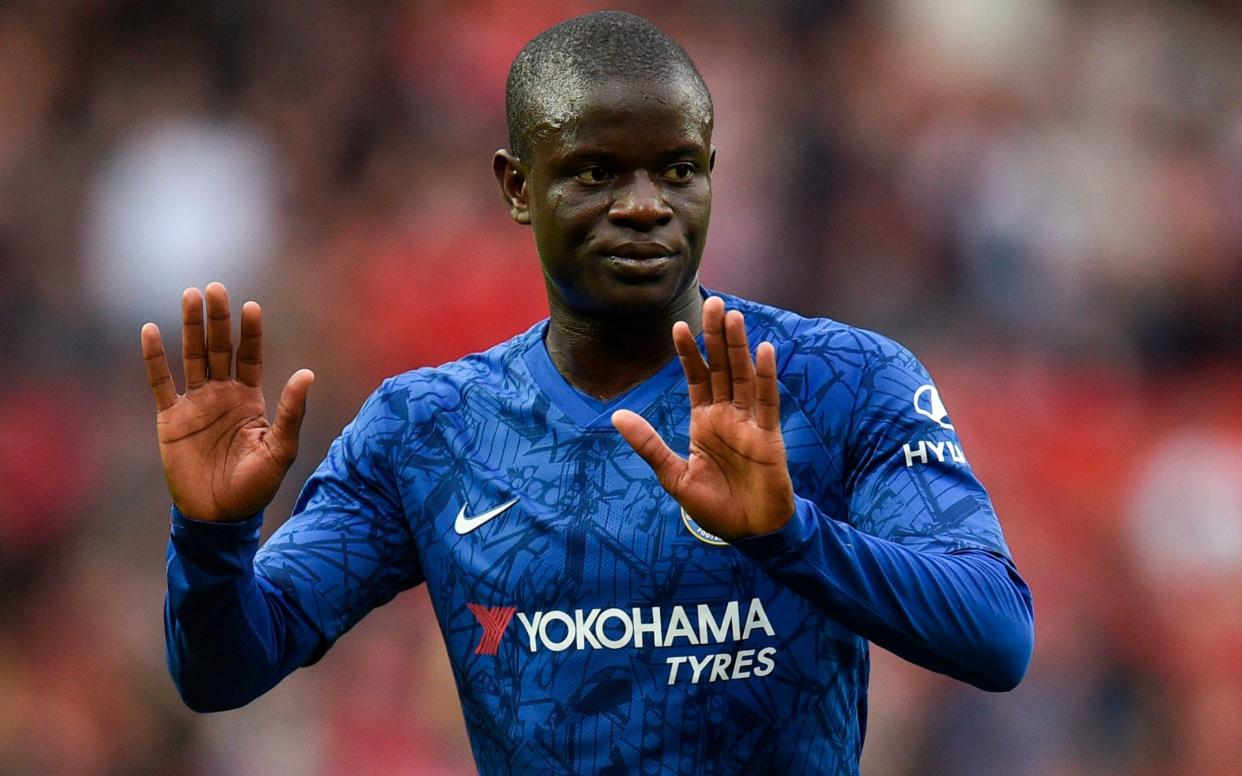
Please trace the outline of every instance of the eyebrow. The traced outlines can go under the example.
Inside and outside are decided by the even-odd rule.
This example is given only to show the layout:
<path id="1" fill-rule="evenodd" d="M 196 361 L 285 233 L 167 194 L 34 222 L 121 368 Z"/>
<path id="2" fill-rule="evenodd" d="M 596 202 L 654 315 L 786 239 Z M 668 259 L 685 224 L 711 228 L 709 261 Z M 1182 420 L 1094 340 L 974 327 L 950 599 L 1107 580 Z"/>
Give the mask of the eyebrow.
<path id="1" fill-rule="evenodd" d="M 561 163 L 569 165 L 592 161 L 611 162 L 616 160 L 620 156 L 615 152 L 599 147 L 586 147 L 575 149 L 561 158 Z M 664 160 L 670 160 L 709 154 L 709 150 L 694 144 L 684 144 L 661 154 L 660 158 Z"/>
<path id="2" fill-rule="evenodd" d="M 708 148 L 693 144 L 686 144 L 666 154 L 667 158 L 690 156 L 694 156 L 700 154 L 706 155 L 710 153 Z"/>
<path id="3" fill-rule="evenodd" d="M 617 157 L 617 153 L 598 147 L 578 147 L 563 156 L 563 161 L 570 163 L 592 160 L 611 160 Z"/>

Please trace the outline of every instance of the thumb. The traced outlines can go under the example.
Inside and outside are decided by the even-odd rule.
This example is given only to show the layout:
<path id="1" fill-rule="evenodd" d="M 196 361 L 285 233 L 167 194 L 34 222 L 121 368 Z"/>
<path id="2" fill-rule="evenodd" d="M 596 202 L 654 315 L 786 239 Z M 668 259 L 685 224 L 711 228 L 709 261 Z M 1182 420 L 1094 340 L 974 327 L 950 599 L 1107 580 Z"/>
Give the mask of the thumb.
<path id="1" fill-rule="evenodd" d="M 310 369 L 300 369 L 291 376 L 282 391 L 277 408 L 271 434 L 276 449 L 274 451 L 287 467 L 296 457 L 298 449 L 298 438 L 305 413 L 308 390 L 316 377 Z"/>
<path id="2" fill-rule="evenodd" d="M 652 469 L 664 489 L 675 498 L 678 486 L 689 464 L 673 452 L 647 420 L 634 412 L 627 410 L 618 410 L 610 417 L 613 425 L 625 440 Z"/>

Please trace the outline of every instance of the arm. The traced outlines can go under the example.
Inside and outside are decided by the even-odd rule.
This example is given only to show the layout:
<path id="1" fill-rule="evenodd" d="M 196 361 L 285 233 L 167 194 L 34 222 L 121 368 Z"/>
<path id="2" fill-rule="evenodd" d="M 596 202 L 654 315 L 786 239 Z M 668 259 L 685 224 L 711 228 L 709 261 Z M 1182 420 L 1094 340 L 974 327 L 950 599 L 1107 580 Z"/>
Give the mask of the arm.
<path id="1" fill-rule="evenodd" d="M 272 687 L 287 674 L 320 654 L 320 636 L 305 616 L 268 579 L 256 574 L 253 561 L 258 545 L 262 514 L 240 523 L 213 523 L 189 519 L 174 507 L 167 556 L 168 590 L 165 603 L 166 657 L 170 673 L 184 702 L 196 712 L 210 712 L 240 707 Z"/>
<path id="2" fill-rule="evenodd" d="M 404 429 L 400 411 L 392 410 L 380 389 L 340 437 L 301 494 L 293 516 L 256 555 L 263 508 L 271 501 L 295 454 L 311 374 L 300 370 L 285 387 L 273 424 L 267 421 L 260 385 L 261 312 L 254 302 L 244 305 L 234 378 L 228 298 L 222 285 L 212 283 L 206 291 L 207 324 L 197 288 L 183 295 L 183 353 L 187 392 L 176 394 L 156 326 L 143 327 L 143 351 L 157 409 L 157 429 L 164 471 L 174 503 L 167 567 L 169 587 L 165 608 L 166 644 L 169 669 L 186 704 L 198 711 L 212 711 L 240 706 L 269 689 L 292 670 L 318 659 L 333 641 L 370 609 L 421 579 L 387 454 Z"/>
<path id="3" fill-rule="evenodd" d="M 220 524 L 190 520 L 174 508 L 168 567 L 169 590 L 166 605 L 166 647 L 170 672 L 186 703 L 200 712 L 237 708 L 264 693 L 292 671 L 319 659 L 334 641 L 371 610 L 424 579 L 397 491 L 394 469 L 388 455 L 403 435 L 404 422 L 385 384 L 368 399 L 355 419 L 332 445 L 327 456 L 303 488 L 292 515 L 256 553 L 261 515 L 240 523 Z"/>
<path id="4" fill-rule="evenodd" d="M 725 314 L 720 299 L 709 299 L 704 308 L 705 363 L 686 324 L 675 326 L 673 338 L 687 376 L 691 404 L 690 457 L 681 460 L 645 420 L 631 412 L 617 412 L 613 424 L 651 466 L 665 488 L 705 530 L 728 540 L 825 613 L 865 637 L 921 665 L 991 689 L 1008 689 L 1022 677 L 1033 645 L 1029 591 L 1008 561 L 996 526 L 994 543 L 972 542 L 962 536 L 991 536 L 986 527 L 995 521 L 978 482 L 955 471 L 937 473 L 935 488 L 905 487 L 921 474 L 904 465 L 899 428 L 870 447 L 851 439 L 857 459 L 851 479 L 851 519 L 859 528 L 826 517 L 811 501 L 795 497 L 788 473 L 780 423 L 775 354 L 770 344 L 761 344 L 752 363 L 741 313 Z M 930 514 L 926 493 L 969 483 L 957 515 Z M 861 412 L 863 430 L 901 420 L 888 411 L 870 412 Z M 962 532 L 961 526 L 983 525 L 983 530 Z"/>
<path id="5" fill-rule="evenodd" d="M 1030 591 L 1009 560 L 987 551 L 971 549 L 948 553 L 918 550 L 862 532 L 824 515 L 812 502 L 798 498 L 793 518 L 777 532 L 733 541 L 734 545 L 778 580 L 813 603 L 827 615 L 876 644 L 916 664 L 991 691 L 1013 690 L 1023 677 L 1033 649 L 1033 617 Z"/>

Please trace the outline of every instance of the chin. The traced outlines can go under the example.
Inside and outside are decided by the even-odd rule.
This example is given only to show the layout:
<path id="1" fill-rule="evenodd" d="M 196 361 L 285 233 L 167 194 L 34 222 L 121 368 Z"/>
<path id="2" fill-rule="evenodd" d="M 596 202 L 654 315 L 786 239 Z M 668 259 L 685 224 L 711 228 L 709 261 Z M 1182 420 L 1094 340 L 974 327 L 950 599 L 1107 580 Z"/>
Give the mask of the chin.
<path id="1" fill-rule="evenodd" d="M 691 288 L 697 294 L 697 285 L 692 281 L 687 283 L 678 279 L 665 279 L 658 281 L 615 283 L 609 285 L 605 292 L 596 296 L 595 313 L 607 316 L 622 316 L 659 315 L 668 311 Z"/>
<path id="2" fill-rule="evenodd" d="M 693 268 L 680 261 L 663 272 L 641 274 L 623 271 L 610 271 L 606 265 L 599 264 L 577 277 L 561 276 L 558 282 L 545 274 L 548 283 L 549 301 L 555 306 L 560 306 L 578 316 L 604 318 L 629 318 L 666 315 L 670 310 L 689 297 L 698 295 L 697 266 Z"/>

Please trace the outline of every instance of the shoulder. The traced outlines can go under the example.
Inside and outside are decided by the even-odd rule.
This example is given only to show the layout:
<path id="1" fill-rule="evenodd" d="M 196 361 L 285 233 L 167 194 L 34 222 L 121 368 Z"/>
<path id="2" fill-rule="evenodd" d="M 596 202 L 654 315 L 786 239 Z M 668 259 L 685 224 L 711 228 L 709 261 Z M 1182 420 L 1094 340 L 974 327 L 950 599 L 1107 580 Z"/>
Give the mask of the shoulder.
<path id="1" fill-rule="evenodd" d="M 779 378 L 786 394 L 826 439 L 838 439 L 852 445 L 863 445 L 879 436 L 916 434 L 933 428 L 952 429 L 945 407 L 928 371 L 910 350 L 889 336 L 829 319 L 805 317 L 782 309 L 737 298 L 726 298 L 727 305 L 746 314 L 752 346 L 767 340 L 777 348 Z"/>
<path id="2" fill-rule="evenodd" d="M 468 393 L 481 390 L 501 390 L 512 381 L 514 363 L 520 360 L 531 343 L 540 339 L 544 325 L 542 321 L 525 332 L 485 350 L 433 367 L 422 367 L 387 378 L 371 396 L 364 408 L 374 405 L 408 423 L 419 423 L 445 412 L 453 412 L 461 407 Z"/>
<path id="3" fill-rule="evenodd" d="M 752 345 L 768 340 L 776 348 L 781 381 L 793 392 L 794 387 L 807 380 L 841 382 L 860 387 L 870 386 L 876 379 L 908 381 L 926 378 L 926 371 L 912 352 L 896 341 L 882 334 L 827 318 L 806 317 L 790 311 L 737 297 L 724 296 L 728 307 L 739 309 L 746 317 Z"/>

